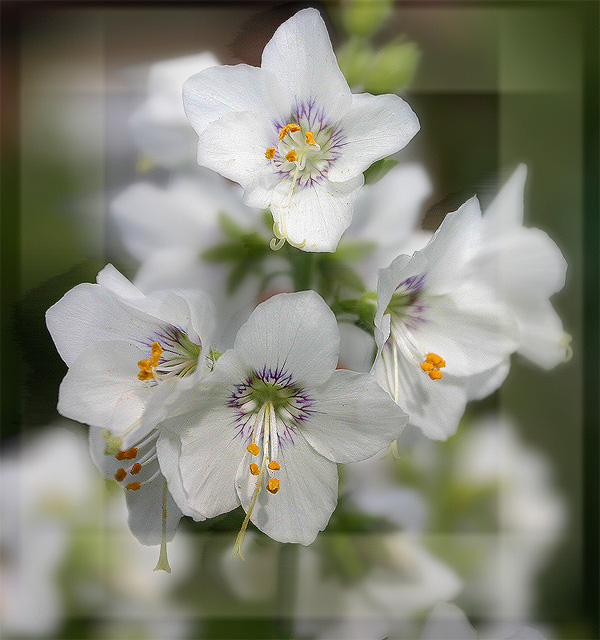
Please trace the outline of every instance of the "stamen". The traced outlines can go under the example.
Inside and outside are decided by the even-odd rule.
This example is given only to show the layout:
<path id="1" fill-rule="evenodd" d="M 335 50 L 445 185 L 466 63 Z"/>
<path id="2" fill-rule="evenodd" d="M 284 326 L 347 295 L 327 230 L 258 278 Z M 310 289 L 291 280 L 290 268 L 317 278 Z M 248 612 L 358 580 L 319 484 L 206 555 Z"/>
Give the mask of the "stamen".
<path id="1" fill-rule="evenodd" d="M 286 125 L 280 130 L 279 137 L 280 140 L 283 140 L 287 133 L 292 132 L 298 131 L 302 128 L 297 124 L 294 123 L 290 123 Z"/>
<path id="2" fill-rule="evenodd" d="M 260 451 L 260 447 L 254 443 L 252 443 L 247 446 L 247 450 L 253 455 L 257 455 Z"/>
<path id="3" fill-rule="evenodd" d="M 115 457 L 117 460 L 121 461 L 125 459 L 125 456 L 126 452 L 121 450 L 120 450 L 116 452 Z"/>
<path id="4" fill-rule="evenodd" d="M 141 485 L 142 484 L 138 481 L 134 482 L 133 482 L 126 485 L 126 489 L 136 491 L 140 489 Z"/>
<path id="5" fill-rule="evenodd" d="M 273 494 L 275 494 L 279 491 L 280 487 L 280 483 L 279 479 L 275 478 L 270 478 L 268 482 L 267 483 L 267 490 Z"/>
<path id="6" fill-rule="evenodd" d="M 138 462 L 132 466 L 132 467 L 130 471 L 131 474 L 137 474 L 141 471 L 142 467 L 142 465 Z"/>
<path id="7" fill-rule="evenodd" d="M 124 459 L 128 459 L 129 460 L 134 459 L 137 457 L 138 451 L 137 447 L 131 447 L 130 449 L 124 452 Z"/>
<path id="8" fill-rule="evenodd" d="M 258 475 L 260 471 L 258 465 L 255 463 L 251 463 L 250 466 L 250 471 L 252 475 Z"/>
<path id="9" fill-rule="evenodd" d="M 308 144 L 312 146 L 317 146 L 317 144 L 315 141 L 314 137 L 314 133 L 309 131 L 306 131 L 305 133 L 307 145 Z"/>
<path id="10" fill-rule="evenodd" d="M 272 146 L 266 149 L 265 156 L 267 159 L 273 159 L 276 151 L 275 147 Z"/>
<path id="11" fill-rule="evenodd" d="M 163 490 L 162 515 L 162 535 L 160 552 L 158 561 L 154 571 L 161 570 L 171 573 L 171 569 L 168 562 L 167 553 L 166 536 L 167 514 L 167 483 L 164 479 Z"/>
<path id="12" fill-rule="evenodd" d="M 120 482 L 126 477 L 127 473 L 124 468 L 118 468 L 116 473 L 114 475 L 115 481 Z"/>
<path id="13" fill-rule="evenodd" d="M 141 360 L 137 363 L 140 370 L 138 377 L 140 380 L 145 381 L 149 380 L 155 377 L 155 370 L 158 364 L 164 348 L 156 341 L 152 343 L 151 350 L 151 358 Z"/>
<path id="14" fill-rule="evenodd" d="M 286 155 L 286 159 L 290 162 L 295 162 L 297 159 L 297 153 L 295 149 L 291 149 Z"/>
<path id="15" fill-rule="evenodd" d="M 268 464 L 268 468 L 272 470 L 280 470 L 281 467 L 280 466 L 278 462 L 274 460 L 273 460 Z"/>
<path id="16" fill-rule="evenodd" d="M 420 365 L 423 371 L 433 380 L 435 380 L 443 378 L 443 373 L 439 370 L 446 366 L 446 361 L 438 355 L 432 352 L 426 353 L 426 360 L 422 363 Z"/>

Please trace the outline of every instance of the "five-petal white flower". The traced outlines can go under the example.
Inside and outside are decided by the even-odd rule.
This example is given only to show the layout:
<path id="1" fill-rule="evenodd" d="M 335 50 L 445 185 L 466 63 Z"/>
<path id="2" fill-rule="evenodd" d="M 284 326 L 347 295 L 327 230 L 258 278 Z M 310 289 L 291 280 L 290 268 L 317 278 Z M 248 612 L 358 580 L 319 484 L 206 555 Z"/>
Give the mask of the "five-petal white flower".
<path id="1" fill-rule="evenodd" d="M 184 511 L 194 510 L 209 518 L 234 509 L 241 503 L 247 515 L 235 549 L 240 550 L 248 520 L 277 541 L 309 544 L 326 525 L 337 502 L 337 463 L 362 460 L 379 451 L 399 435 L 406 421 L 406 415 L 379 386 L 371 375 L 335 369 L 339 351 L 339 334 L 334 314 L 316 292 L 309 291 L 293 294 L 280 294 L 259 305 L 239 331 L 233 348 L 221 356 L 210 376 L 206 376 L 199 387 L 185 390 L 173 403 L 180 411 L 170 410 L 158 448 L 159 460 L 176 500 Z"/>
<path id="2" fill-rule="evenodd" d="M 426 247 L 410 256 L 401 255 L 379 273 L 375 338 L 379 349 L 374 369 L 381 384 L 409 414 L 409 423 L 420 428 L 431 439 L 445 439 L 455 432 L 468 399 L 490 394 L 506 376 L 508 355 L 518 347 L 518 331 L 512 316 L 490 288 L 475 279 L 469 260 L 480 239 L 481 216 L 478 201 L 473 197 L 455 212 L 448 214 Z"/>
<path id="3" fill-rule="evenodd" d="M 164 291 L 144 295 L 110 264 L 97 275 L 97 284 L 80 283 L 47 311 L 47 325 L 61 356 L 69 368 L 59 390 L 58 410 L 62 415 L 88 424 L 93 427 L 90 439 L 92 456 L 102 472 L 126 486 L 132 532 L 143 544 L 164 544 L 173 537 L 181 514 L 169 494 L 156 457 L 157 425 L 162 418 L 166 399 L 180 387 L 201 376 L 210 368 L 209 341 L 214 329 L 214 314 L 210 299 L 202 292 Z"/>
<path id="4" fill-rule="evenodd" d="M 274 233 L 280 239 L 308 251 L 334 251 L 343 232 L 351 222 L 353 203 L 364 180 L 362 173 L 375 161 L 394 153 L 406 145 L 419 129 L 418 119 L 405 101 L 395 95 L 352 94 L 338 66 L 325 25 L 317 9 L 304 9 L 281 25 L 265 47 L 260 68 L 243 65 L 215 67 L 193 76 L 184 86 L 184 104 L 189 120 L 199 136 L 198 162 L 241 184 L 245 191 L 245 202 L 252 207 L 271 208 L 274 219 Z"/>

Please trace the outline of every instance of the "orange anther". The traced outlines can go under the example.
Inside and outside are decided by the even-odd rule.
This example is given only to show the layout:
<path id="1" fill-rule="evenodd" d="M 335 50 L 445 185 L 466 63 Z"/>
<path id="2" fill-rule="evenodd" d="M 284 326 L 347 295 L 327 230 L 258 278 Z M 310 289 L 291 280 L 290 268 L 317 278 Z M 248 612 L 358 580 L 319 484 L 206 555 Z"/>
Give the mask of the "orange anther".
<path id="1" fill-rule="evenodd" d="M 267 483 L 267 490 L 270 492 L 274 494 L 278 492 L 280 488 L 280 481 L 276 478 L 271 478 Z"/>
<path id="2" fill-rule="evenodd" d="M 260 448 L 254 443 L 252 443 L 247 446 L 247 450 L 253 455 L 258 455 L 259 451 L 260 453 Z"/>
<path id="3" fill-rule="evenodd" d="M 130 449 L 124 452 L 124 458 L 129 460 L 134 459 L 136 458 L 138 451 L 139 450 L 135 447 L 131 447 Z"/>
<path id="4" fill-rule="evenodd" d="M 126 485 L 126 489 L 135 491 L 140 489 L 141 485 L 141 483 L 136 481 L 137 482 L 133 482 Z"/>
<path id="5" fill-rule="evenodd" d="M 125 451 L 120 450 L 115 454 L 115 458 L 120 461 L 124 459 L 125 459 L 126 453 Z"/>
<path id="6" fill-rule="evenodd" d="M 272 470 L 280 470 L 280 466 L 278 462 L 273 460 L 268 464 L 268 468 Z"/>
<path id="7" fill-rule="evenodd" d="M 427 372 L 432 370 L 433 368 L 434 370 L 434 365 L 431 363 L 426 361 L 422 363 L 421 362 L 421 366 L 422 370 Z"/>
<path id="8" fill-rule="evenodd" d="M 279 139 L 283 140 L 285 136 L 288 132 L 292 132 L 299 131 L 301 128 L 298 124 L 292 123 L 286 125 L 280 130 Z"/>
<path id="9" fill-rule="evenodd" d="M 137 474 L 141 471 L 142 467 L 143 466 L 139 463 L 135 463 L 132 467 L 130 471 L 131 474 Z"/>
<path id="10" fill-rule="evenodd" d="M 274 157 L 275 153 L 275 147 L 272 146 L 266 149 L 265 156 L 267 159 L 271 159 Z"/>
<path id="11" fill-rule="evenodd" d="M 258 475 L 260 471 L 259 468 L 259 466 L 255 463 L 251 463 L 250 466 L 250 471 L 252 475 Z"/>
<path id="12" fill-rule="evenodd" d="M 314 137 L 314 133 L 309 131 L 305 131 L 306 140 L 307 144 L 314 146 L 316 146 L 316 143 Z"/>
<path id="13" fill-rule="evenodd" d="M 297 153 L 295 149 L 291 149 L 286 155 L 286 159 L 290 162 L 293 162 L 297 160 Z"/>
<path id="14" fill-rule="evenodd" d="M 126 477 L 127 473 L 124 468 L 119 468 L 114 475 L 115 481 L 120 482 Z"/>
<path id="15" fill-rule="evenodd" d="M 438 368 L 444 367 L 446 364 L 445 360 L 438 355 L 434 353 L 431 352 L 426 355 L 426 360 Z"/>
<path id="16" fill-rule="evenodd" d="M 443 378 L 443 373 L 437 369 L 434 369 L 428 373 L 429 377 L 433 380 L 439 379 Z"/>

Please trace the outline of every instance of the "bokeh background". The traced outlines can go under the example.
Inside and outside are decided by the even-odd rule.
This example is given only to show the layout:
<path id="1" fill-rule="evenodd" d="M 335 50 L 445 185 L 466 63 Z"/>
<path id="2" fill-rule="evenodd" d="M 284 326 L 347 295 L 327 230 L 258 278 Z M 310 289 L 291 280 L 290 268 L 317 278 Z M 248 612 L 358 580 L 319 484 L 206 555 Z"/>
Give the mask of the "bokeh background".
<path id="1" fill-rule="evenodd" d="M 434 187 L 425 207 L 423 227 L 434 230 L 444 216 L 476 192 L 485 206 L 520 161 L 528 164 L 526 223 L 546 230 L 562 250 L 569 265 L 567 285 L 553 301 L 573 341 L 573 360 L 546 373 L 515 358 L 507 382 L 491 398 L 471 405 L 458 434 L 447 443 L 420 444 L 406 461 L 385 466 L 402 518 L 383 522 L 377 509 L 381 486 L 361 495 L 376 471 L 349 471 L 345 497 L 353 507 L 340 508 L 314 546 L 294 550 L 258 535 L 249 541 L 246 564 L 227 560 L 241 518 L 237 513 L 202 524 L 185 523 L 170 548 L 173 574 L 153 574 L 156 549 L 141 547 L 126 528 L 122 495 L 99 476 L 87 457 L 85 427 L 60 418 L 55 410 L 58 386 L 66 370 L 44 326 L 44 311 L 76 283 L 91 281 L 108 260 L 133 276 L 136 264 L 126 254 L 108 210 L 110 201 L 144 171 L 129 127 L 129 115 L 146 97 L 148 68 L 154 62 L 209 50 L 224 64 L 260 64 L 260 53 L 277 26 L 308 2 L 2 2 L 2 486 L 3 528 L 0 559 L 0 628 L 5 638 L 350 638 L 419 637 L 419 624 L 437 598 L 456 601 L 476 627 L 526 622 L 538 627 L 548 638 L 597 638 L 598 576 L 598 190 L 598 4 L 594 2 L 398 2 L 369 41 L 375 52 L 401 34 L 421 51 L 413 80 L 402 93 L 420 118 L 422 130 L 401 157 L 424 164 Z M 315 3 L 326 17 L 335 46 L 350 42 L 346 2 Z"/>

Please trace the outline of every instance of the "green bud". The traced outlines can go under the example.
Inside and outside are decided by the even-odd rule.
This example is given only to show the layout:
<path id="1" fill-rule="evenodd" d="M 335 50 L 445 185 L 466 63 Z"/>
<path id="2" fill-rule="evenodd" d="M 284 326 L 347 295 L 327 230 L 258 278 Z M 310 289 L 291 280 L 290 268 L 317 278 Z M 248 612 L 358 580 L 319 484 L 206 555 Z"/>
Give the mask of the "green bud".
<path id="1" fill-rule="evenodd" d="M 412 42 L 407 42 L 400 40 L 394 40 L 386 45 L 377 53 L 367 74 L 364 83 L 365 90 L 374 94 L 395 93 L 407 87 L 412 80 L 418 66 L 421 54 L 416 44 Z"/>
<path id="2" fill-rule="evenodd" d="M 365 37 L 372 35 L 386 18 L 390 12 L 392 7 L 392 0 L 349 0 L 345 3 L 343 17 L 345 26 L 350 34 Z"/>
<path id="3" fill-rule="evenodd" d="M 350 87 L 355 88 L 362 87 L 366 73 L 371 64 L 374 54 L 372 47 L 364 40 L 359 38 L 353 37 L 340 48 L 337 52 L 338 63 Z"/>

